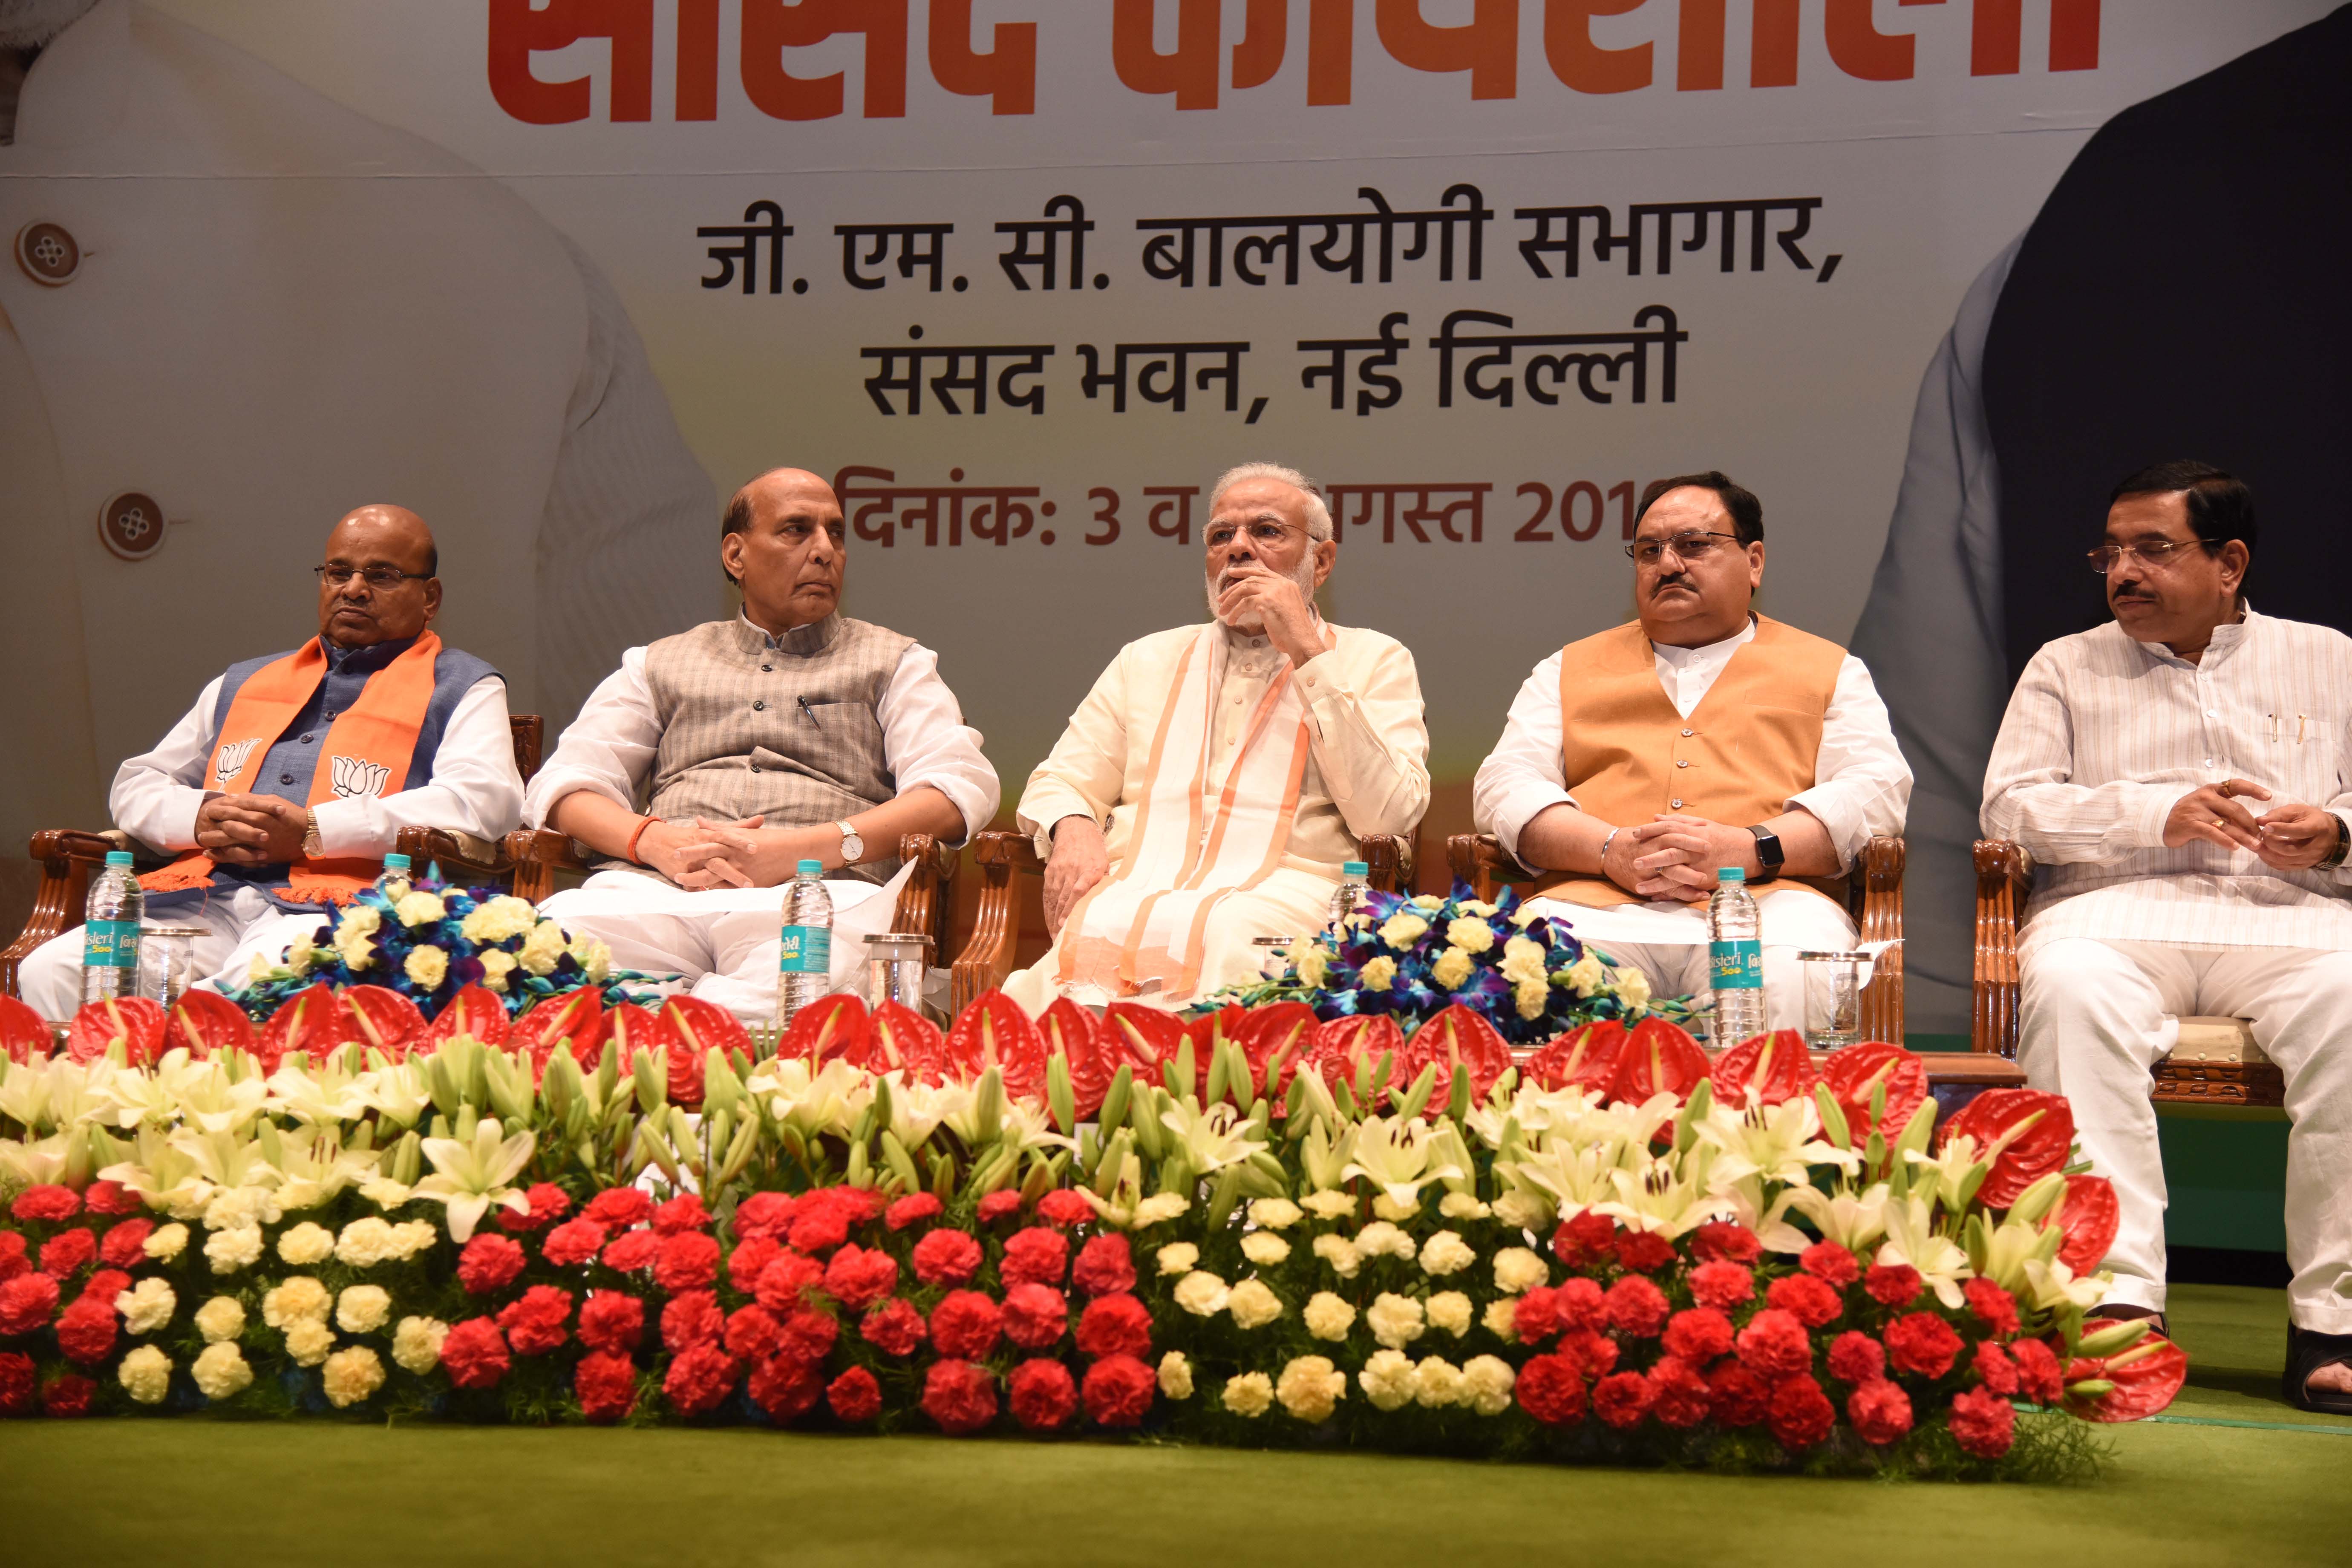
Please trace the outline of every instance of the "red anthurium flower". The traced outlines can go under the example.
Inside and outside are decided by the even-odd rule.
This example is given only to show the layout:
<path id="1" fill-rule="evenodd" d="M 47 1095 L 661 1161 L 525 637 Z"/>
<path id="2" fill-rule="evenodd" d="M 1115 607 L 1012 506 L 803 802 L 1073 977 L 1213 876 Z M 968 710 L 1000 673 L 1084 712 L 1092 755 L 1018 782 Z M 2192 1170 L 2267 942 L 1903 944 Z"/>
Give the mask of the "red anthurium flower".
<path id="1" fill-rule="evenodd" d="M 1078 1120 L 1090 1120 L 1098 1111 L 1116 1068 L 1108 1059 L 1103 1026 L 1091 1013 L 1065 997 L 1057 999 L 1034 1023 L 1048 1057 L 1061 1055 L 1067 1064 Z"/>
<path id="2" fill-rule="evenodd" d="M 1510 1049 L 1489 1022 L 1458 1002 L 1429 1019 L 1405 1044 L 1399 1057 L 1396 1079 L 1401 1085 L 1412 1083 L 1423 1068 L 1433 1064 L 1438 1069 L 1427 1107 L 1431 1115 L 1440 1113 L 1450 1101 L 1456 1073 L 1468 1072 L 1474 1100 L 1484 1096 L 1511 1063 Z"/>
<path id="3" fill-rule="evenodd" d="M 575 1061 L 585 1071 L 593 1073 L 601 1065 L 608 1030 L 605 1011 L 597 990 L 583 988 L 541 1000 L 513 1023 L 507 1046 L 527 1051 L 537 1073 L 542 1073 L 547 1060 L 558 1047 L 568 1046 Z"/>
<path id="4" fill-rule="evenodd" d="M 152 1065 L 162 1053 L 166 1022 L 161 1005 L 146 997 L 122 997 L 85 1004 L 76 1014 L 68 1029 L 67 1054 L 77 1062 L 87 1063 L 104 1056 L 115 1040 L 124 1042 L 127 1064 L 135 1067 Z M 323 985 L 312 990 L 325 993 Z"/>
<path id="5" fill-rule="evenodd" d="M 1717 1098 L 1735 1107 L 1754 1101 L 1774 1106 L 1793 1099 L 1810 1097 L 1817 1079 L 1801 1031 L 1785 1029 L 1757 1037 L 1726 1049 L 1716 1060 L 1710 1073 Z"/>
<path id="6" fill-rule="evenodd" d="M 503 1045 L 510 1029 L 510 1022 L 501 1001 L 481 985 L 469 985 L 460 990 L 442 1008 L 414 1049 L 429 1052 L 460 1034 L 467 1035 L 485 1045 Z"/>
<path id="7" fill-rule="evenodd" d="M 361 985 L 349 987 L 342 994 L 345 1011 L 341 1021 L 346 1028 L 346 1039 L 383 1053 L 395 1062 L 405 1058 L 415 1041 L 425 1033 L 426 1022 L 414 1001 L 400 993 L 383 986 Z"/>
<path id="8" fill-rule="evenodd" d="M 2085 1382 L 2104 1381 L 2116 1385 L 2107 1392 L 2068 1395 L 2067 1409 L 2087 1420 L 2110 1423 L 2139 1419 L 2165 1409 L 2185 1384 L 2189 1363 L 2186 1353 L 2168 1339 L 2151 1332 L 2131 1346 L 2109 1357 L 2075 1358 L 2066 1363 L 2063 1381 L 2068 1388 Z M 2085 1334 L 2114 1325 L 2110 1321 L 2095 1319 L 2083 1325 Z"/>
<path id="9" fill-rule="evenodd" d="M 2065 1236 L 2057 1257 L 2078 1276 L 2095 1270 L 2109 1250 L 2117 1234 L 2120 1215 L 2112 1184 L 2103 1177 L 2079 1173 L 2065 1177 L 2066 1193 L 2054 1219 Z"/>
<path id="10" fill-rule="evenodd" d="M 184 993 L 172 1007 L 167 1023 L 164 1049 L 186 1048 L 194 1059 L 205 1059 L 232 1048 L 253 1050 L 257 1031 L 241 1008 L 216 993 L 194 990 Z"/>
<path id="11" fill-rule="evenodd" d="M 1708 1071 L 1709 1063 L 1703 1050 L 1687 1032 L 1660 1017 L 1644 1017 L 1632 1029 L 1621 1057 L 1619 1072 L 1611 1098 L 1638 1103 L 1664 1091 L 1683 1099 Z"/>
<path id="12" fill-rule="evenodd" d="M 2071 1151 L 2074 1129 L 2071 1108 L 2063 1096 L 2029 1089 L 1995 1089 L 1985 1091 L 1943 1123 L 1937 1137 L 1938 1150 L 1963 1134 L 1974 1138 L 1979 1159 L 1990 1159 L 1991 1169 L 1978 1194 L 1979 1200 L 1991 1208 L 2007 1208 L 2035 1181 L 2063 1167 Z"/>
<path id="13" fill-rule="evenodd" d="M 1129 1066 L 1138 1079 L 1158 1079 L 1161 1062 L 1173 1060 L 1184 1037 L 1181 1022 L 1164 1010 L 1126 1002 L 1114 1002 L 1107 1008 L 1104 1019 L 1104 1037 L 1109 1071 L 1114 1076 L 1118 1066 Z"/>
<path id="14" fill-rule="evenodd" d="M 1630 1037 L 1622 1023 L 1612 1019 L 1587 1025 L 1558 1037 L 1536 1053 L 1527 1064 L 1527 1074 L 1543 1088 L 1556 1091 L 1574 1085 L 1594 1094 L 1607 1095 L 1615 1085 Z"/>
<path id="15" fill-rule="evenodd" d="M 1312 1046 L 1318 1023 L 1311 1009 L 1305 1003 L 1283 1002 L 1250 1009 L 1234 1034 L 1252 1069 L 1255 1091 L 1276 1107 L 1282 1106 L 1297 1067 Z M 1252 1097 L 1244 1091 L 1235 1097 L 1244 1100 Z"/>
<path id="16" fill-rule="evenodd" d="M 1046 1051 L 1043 1037 L 1018 1004 L 1000 990 L 986 993 L 963 1009 L 945 1037 L 944 1049 L 950 1070 L 961 1080 L 977 1080 L 991 1066 L 999 1069 L 1005 1095 L 1013 1100 L 1036 1101 L 1045 1095 Z"/>
<path id="17" fill-rule="evenodd" d="M 1905 1126 L 1928 1094 L 1925 1062 L 1917 1055 L 1888 1043 L 1865 1041 L 1833 1051 L 1827 1058 L 1822 1075 L 1846 1120 L 1851 1139 L 1859 1147 L 1873 1131 L 1884 1130 L 1890 1141 Z M 1878 1085 L 1885 1086 L 1884 1123 L 1873 1123 L 1870 1106 Z"/>
<path id="18" fill-rule="evenodd" d="M 935 1085 L 944 1080 L 948 1068 L 944 1037 L 937 1026 L 917 1013 L 895 1002 L 886 1001 L 869 1016 L 865 1039 L 844 1056 L 853 1064 L 877 1074 L 901 1069 L 910 1080 Z"/>

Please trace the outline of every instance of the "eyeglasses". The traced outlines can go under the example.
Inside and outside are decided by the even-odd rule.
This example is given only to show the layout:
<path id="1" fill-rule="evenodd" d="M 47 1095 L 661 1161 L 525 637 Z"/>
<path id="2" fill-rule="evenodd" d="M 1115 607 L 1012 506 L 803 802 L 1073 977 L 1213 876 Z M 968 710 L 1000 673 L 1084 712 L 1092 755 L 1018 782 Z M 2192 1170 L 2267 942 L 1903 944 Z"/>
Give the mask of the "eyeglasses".
<path id="1" fill-rule="evenodd" d="M 1207 547 L 1212 552 L 1230 549 L 1239 533 L 1245 529 L 1252 544 L 1260 547 L 1272 546 L 1288 534 L 1306 532 L 1302 527 L 1260 519 L 1244 525 L 1228 522 L 1212 522 L 1204 535 Z"/>
<path id="2" fill-rule="evenodd" d="M 1737 535 L 1696 531 L 1680 533 L 1664 540 L 1643 540 L 1624 547 L 1624 552 L 1640 565 L 1646 567 L 1656 565 L 1670 548 L 1685 563 L 1694 563 L 1704 559 L 1717 548 L 1717 541 L 1738 543 Z"/>
<path id="3" fill-rule="evenodd" d="M 369 587 L 377 591 L 390 591 L 407 580 L 428 581 L 432 574 L 424 573 L 407 573 L 391 565 L 373 565 L 362 568 L 338 563 L 312 567 L 313 572 L 328 588 L 340 589 L 347 585 L 354 575 L 363 578 Z"/>
<path id="4" fill-rule="evenodd" d="M 2200 540 L 2183 542 L 2151 538 L 2126 544 L 2105 543 L 2086 552 L 2086 558 L 2094 573 L 2105 576 L 2125 555 L 2132 556 L 2150 567 L 2162 568 L 2179 552 L 2196 548 L 2213 549 L 2213 542 Z"/>

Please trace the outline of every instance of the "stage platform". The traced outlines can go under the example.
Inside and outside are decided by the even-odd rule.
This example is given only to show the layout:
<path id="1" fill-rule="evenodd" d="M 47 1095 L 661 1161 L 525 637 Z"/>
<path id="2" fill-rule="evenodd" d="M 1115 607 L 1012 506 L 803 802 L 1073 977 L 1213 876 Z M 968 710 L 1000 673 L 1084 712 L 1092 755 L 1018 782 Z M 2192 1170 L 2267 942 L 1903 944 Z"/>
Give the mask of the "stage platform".
<path id="1" fill-rule="evenodd" d="M 2277 1399 L 2284 1306 L 2279 1291 L 2194 1285 L 2175 1290 L 2176 1329 L 2195 1360 L 2190 1384 L 2165 1418 L 2116 1429 L 2104 1479 L 2084 1487 L 1962 1487 L 1488 1465 L 1356 1455 L 1174 1448 L 1129 1444 L 803 1436 L 743 1430 L 591 1431 L 135 1419 L 0 1425 L 0 1514 L 11 1564 L 344 1563 L 747 1565 L 1126 1564 L 1528 1563 L 1969 1564 L 2019 1563 L 2340 1564 L 2345 1562 L 2352 1423 L 2301 1415 Z"/>

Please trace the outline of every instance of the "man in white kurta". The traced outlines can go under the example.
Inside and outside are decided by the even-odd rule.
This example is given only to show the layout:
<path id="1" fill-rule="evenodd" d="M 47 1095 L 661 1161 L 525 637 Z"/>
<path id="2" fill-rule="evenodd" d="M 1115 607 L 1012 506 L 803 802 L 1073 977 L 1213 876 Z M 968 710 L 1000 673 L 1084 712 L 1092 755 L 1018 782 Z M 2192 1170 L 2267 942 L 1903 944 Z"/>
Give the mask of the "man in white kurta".
<path id="1" fill-rule="evenodd" d="M 1050 755 L 1031 774 L 1017 816 L 1046 858 L 1046 917 L 1056 940 L 1044 960 L 1010 978 L 1005 989 L 1034 1015 L 1065 994 L 1088 1005 L 1123 999 L 1177 1008 L 1259 972 L 1254 938 L 1307 936 L 1324 926 L 1345 862 L 1359 858 L 1365 836 L 1410 836 L 1428 805 L 1427 739 L 1417 675 L 1410 652 L 1384 634 L 1324 623 L 1311 599 L 1338 558 L 1328 510 L 1311 480 L 1276 465 L 1250 464 L 1225 474 L 1212 493 L 1206 580 L 1213 621 L 1158 633 L 1125 646 L 1094 685 Z"/>
<path id="2" fill-rule="evenodd" d="M 2174 1046 L 2181 1016 L 2242 1016 L 2261 1049 L 2283 1069 L 2291 1131 L 2285 1204 L 2291 1321 L 2305 1334 L 2352 1337 L 2352 879 L 2344 860 L 2352 818 L 2352 639 L 2330 628 L 2259 616 L 2239 596 L 2252 542 L 2252 507 L 2237 480 L 2200 465 L 2165 465 L 2125 483 L 2112 501 L 2104 552 L 2114 622 L 2046 645 L 2029 664 L 2012 697 L 1986 773 L 1983 831 L 2021 844 L 2040 866 L 2021 937 L 2020 1058 L 2032 1084 L 2067 1096 L 2084 1152 L 2116 1187 L 2122 1223 L 2105 1266 L 2116 1275 L 2110 1307 L 2159 1315 L 2166 1306 L 2165 1186 L 2148 1072 Z M 2315 1386 L 2352 1394 L 2352 1370 L 2322 1364 Z"/>
<path id="3" fill-rule="evenodd" d="M 848 540 L 833 489 L 816 475 L 787 468 L 759 477 L 738 492 L 722 524 L 720 564 L 743 590 L 743 613 L 625 653 L 620 668 L 598 686 L 530 787 L 526 814 L 532 826 L 558 827 L 605 857 L 605 868 L 543 905 L 569 931 L 607 942 L 616 966 L 664 977 L 758 1024 L 776 1017 L 782 888 L 803 858 L 821 863 L 834 907 L 831 982 L 838 989 L 862 972 L 863 936 L 889 931 L 897 894 L 908 873 L 896 860 L 900 837 L 919 832 L 958 845 L 995 813 L 999 783 L 929 649 L 911 638 L 838 614 Z"/>

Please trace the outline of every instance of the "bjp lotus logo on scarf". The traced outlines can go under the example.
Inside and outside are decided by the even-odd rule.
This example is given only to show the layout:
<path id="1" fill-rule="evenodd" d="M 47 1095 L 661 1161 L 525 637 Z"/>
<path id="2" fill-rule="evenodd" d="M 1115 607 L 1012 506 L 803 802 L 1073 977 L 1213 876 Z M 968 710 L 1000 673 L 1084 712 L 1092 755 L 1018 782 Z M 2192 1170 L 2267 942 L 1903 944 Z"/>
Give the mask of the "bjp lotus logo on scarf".
<path id="1" fill-rule="evenodd" d="M 242 772 L 246 760 L 259 742 L 256 739 L 247 739 L 229 743 L 221 748 L 213 766 L 215 786 L 225 789 Z"/>
<path id="2" fill-rule="evenodd" d="M 381 796 L 383 793 L 389 777 L 389 767 L 354 757 L 336 756 L 331 759 L 332 789 L 338 799 Z"/>

